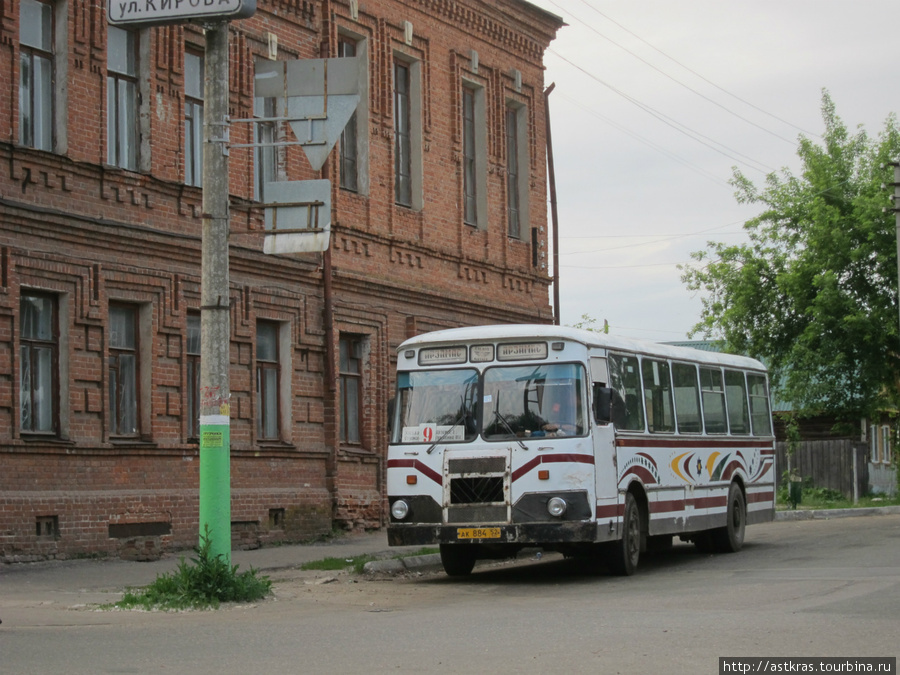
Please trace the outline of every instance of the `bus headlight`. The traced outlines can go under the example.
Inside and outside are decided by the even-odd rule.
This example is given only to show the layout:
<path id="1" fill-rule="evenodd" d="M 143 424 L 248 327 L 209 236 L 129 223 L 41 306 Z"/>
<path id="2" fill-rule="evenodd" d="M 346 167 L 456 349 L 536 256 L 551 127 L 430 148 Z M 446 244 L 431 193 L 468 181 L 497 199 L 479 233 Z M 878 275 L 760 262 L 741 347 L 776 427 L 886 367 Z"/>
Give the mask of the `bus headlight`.
<path id="1" fill-rule="evenodd" d="M 565 513 L 567 509 L 567 504 L 565 500 L 559 497 L 552 497 L 547 504 L 547 508 L 550 515 L 554 517 L 562 517 Z"/>
<path id="2" fill-rule="evenodd" d="M 407 503 L 403 500 L 396 500 L 391 506 L 391 513 L 393 517 L 397 520 L 403 520 L 408 515 L 409 511 L 409 507 Z"/>

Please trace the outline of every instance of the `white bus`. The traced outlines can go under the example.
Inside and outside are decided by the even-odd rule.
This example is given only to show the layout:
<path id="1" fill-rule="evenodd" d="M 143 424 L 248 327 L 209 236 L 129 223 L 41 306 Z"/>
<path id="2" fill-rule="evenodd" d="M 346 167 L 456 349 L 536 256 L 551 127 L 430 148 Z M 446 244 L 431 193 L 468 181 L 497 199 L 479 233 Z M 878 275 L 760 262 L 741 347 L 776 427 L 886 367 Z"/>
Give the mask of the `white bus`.
<path id="1" fill-rule="evenodd" d="M 539 547 L 572 555 L 598 555 L 614 573 L 631 575 L 646 548 L 670 545 L 675 534 L 706 551 L 739 551 L 747 524 L 773 520 L 775 492 L 774 444 L 766 368 L 751 358 L 632 340 L 564 327 L 537 325 L 502 325 L 443 330 L 406 340 L 398 349 L 397 386 L 387 464 L 387 489 L 390 511 L 388 537 L 391 545 L 439 545 L 444 571 L 453 576 L 470 574 L 477 559 L 510 557 L 523 547 Z"/>

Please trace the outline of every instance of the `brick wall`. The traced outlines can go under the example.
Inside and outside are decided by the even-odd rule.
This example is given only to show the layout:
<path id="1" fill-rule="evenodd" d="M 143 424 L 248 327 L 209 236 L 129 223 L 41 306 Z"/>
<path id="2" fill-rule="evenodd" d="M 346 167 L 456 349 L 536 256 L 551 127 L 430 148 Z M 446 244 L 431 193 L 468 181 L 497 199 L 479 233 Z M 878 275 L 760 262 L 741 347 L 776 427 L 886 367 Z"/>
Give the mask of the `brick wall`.
<path id="1" fill-rule="evenodd" d="M 234 148 L 230 153 L 231 449 L 233 544 L 243 547 L 313 538 L 339 528 L 377 528 L 383 524 L 387 402 L 391 395 L 397 346 L 413 333 L 466 324 L 551 321 L 547 269 L 532 265 L 531 228 L 539 228 L 542 251 L 547 241 L 542 53 L 561 24 L 553 17 L 519 0 L 375 0 L 354 11 L 350 3 L 300 0 L 259 0 L 255 17 L 230 25 L 230 115 L 234 120 L 253 116 L 253 61 L 266 58 L 273 34 L 282 60 L 335 54 L 339 34 L 358 40 L 366 56 L 365 118 L 359 126 L 367 149 L 365 188 L 360 194 L 339 189 L 338 163 L 330 159 L 320 173 L 312 171 L 299 147 L 281 149 L 278 168 L 285 179 L 329 178 L 332 182 L 333 226 L 331 249 L 333 331 L 325 330 L 324 254 L 262 255 L 262 211 L 253 201 L 252 151 Z M 0 560 L 18 560 L 93 554 L 147 558 L 197 543 L 199 449 L 188 433 L 187 321 L 200 305 L 201 190 L 184 185 L 184 48 L 203 48 L 203 34 L 193 26 L 171 26 L 140 31 L 144 127 L 142 171 L 132 172 L 106 166 L 106 27 L 103 0 L 68 0 L 66 21 L 58 21 L 68 52 L 56 56 L 67 87 L 62 144 L 47 153 L 19 145 L 18 2 L 0 0 L 0 88 L 0 192 Z M 20 298 L 33 290 L 52 295 L 58 307 L 58 433 L 43 435 L 21 429 Z M 421 75 L 421 210 L 394 204 L 392 68 L 395 57 L 418 61 Z M 109 303 L 132 303 L 140 315 L 140 434 L 125 439 L 111 434 Z M 463 78 L 483 86 L 486 105 L 487 222 L 476 228 L 463 224 L 459 100 Z M 287 332 L 283 376 L 289 394 L 281 404 L 281 432 L 277 441 L 260 439 L 257 427 L 256 327 L 259 320 L 275 321 Z M 511 102 L 527 109 L 528 218 L 519 241 L 507 237 L 504 107 Z M 337 340 L 343 335 L 357 337 L 365 344 L 359 443 L 340 442 Z M 229 132 L 233 143 L 251 142 L 252 126 L 235 123 Z"/>

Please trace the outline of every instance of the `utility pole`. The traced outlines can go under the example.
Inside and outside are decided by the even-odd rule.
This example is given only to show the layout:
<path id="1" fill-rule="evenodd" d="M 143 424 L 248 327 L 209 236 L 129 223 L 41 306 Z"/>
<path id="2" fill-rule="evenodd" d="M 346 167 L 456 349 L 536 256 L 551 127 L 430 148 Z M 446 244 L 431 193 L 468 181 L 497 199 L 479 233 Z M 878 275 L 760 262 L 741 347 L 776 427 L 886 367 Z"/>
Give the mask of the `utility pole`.
<path id="1" fill-rule="evenodd" d="M 204 89 L 204 126 L 202 212 L 200 420 L 199 520 L 201 537 L 209 536 L 211 554 L 220 557 L 230 565 L 231 557 L 230 420 L 230 386 L 229 379 L 230 357 L 229 204 L 228 141 L 228 21 L 215 21 L 206 26 Z"/>

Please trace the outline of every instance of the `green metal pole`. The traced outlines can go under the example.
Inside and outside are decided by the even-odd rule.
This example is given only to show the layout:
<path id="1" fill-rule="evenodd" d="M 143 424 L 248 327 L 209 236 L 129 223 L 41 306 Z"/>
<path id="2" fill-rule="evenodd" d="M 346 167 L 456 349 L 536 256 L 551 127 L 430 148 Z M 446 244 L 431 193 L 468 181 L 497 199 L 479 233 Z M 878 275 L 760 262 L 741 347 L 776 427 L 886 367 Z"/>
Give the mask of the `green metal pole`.
<path id="1" fill-rule="evenodd" d="M 230 298 L 228 249 L 229 227 L 228 153 L 227 144 L 228 72 L 228 22 L 224 21 L 206 26 L 202 216 L 200 426 L 199 523 L 201 537 L 209 535 L 211 554 L 231 563 L 230 416 L 229 354 L 230 350 Z"/>

